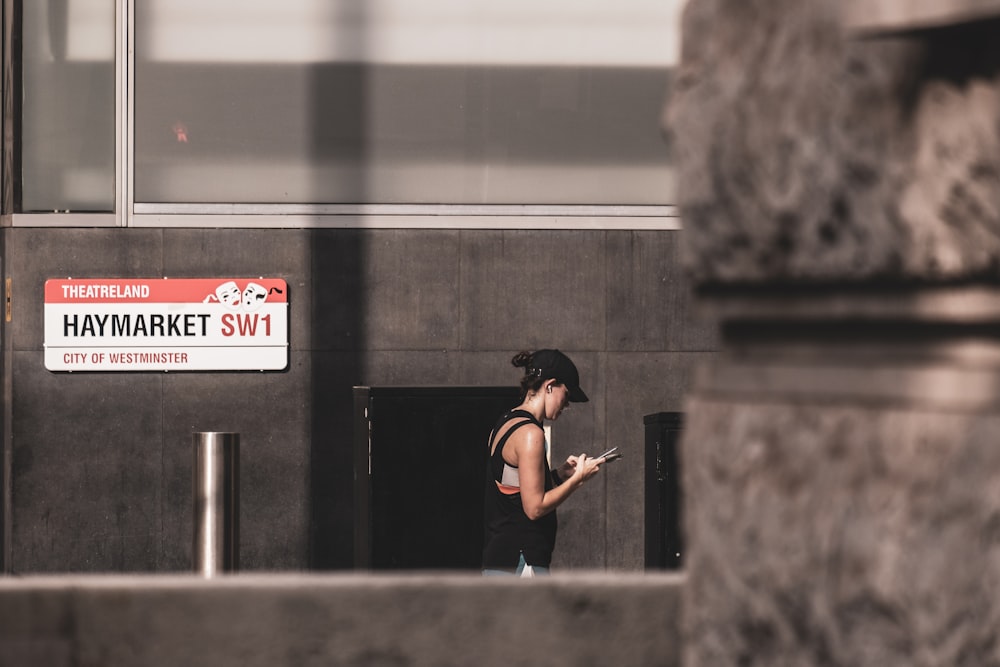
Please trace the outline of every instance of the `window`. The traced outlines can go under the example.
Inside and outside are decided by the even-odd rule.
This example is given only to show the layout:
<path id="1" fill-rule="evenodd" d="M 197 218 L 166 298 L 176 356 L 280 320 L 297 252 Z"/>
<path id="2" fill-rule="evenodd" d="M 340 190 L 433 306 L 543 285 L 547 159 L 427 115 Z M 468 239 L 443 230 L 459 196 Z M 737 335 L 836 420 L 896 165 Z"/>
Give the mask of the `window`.
<path id="1" fill-rule="evenodd" d="M 478 0 L 88 0 L 23 0 L 21 213 L 115 211 L 121 224 L 170 224 L 187 216 L 228 214 L 259 215 L 400 212 L 498 211 L 503 215 L 590 207 L 602 214 L 662 217 L 674 199 L 673 170 L 658 126 L 676 53 L 678 0 L 509 0 L 499 3 Z"/>
<path id="2" fill-rule="evenodd" d="M 113 211 L 115 194 L 115 0 L 31 0 L 22 3 L 23 36 L 21 57 L 23 89 L 21 113 L 20 211 L 41 211 Z"/>

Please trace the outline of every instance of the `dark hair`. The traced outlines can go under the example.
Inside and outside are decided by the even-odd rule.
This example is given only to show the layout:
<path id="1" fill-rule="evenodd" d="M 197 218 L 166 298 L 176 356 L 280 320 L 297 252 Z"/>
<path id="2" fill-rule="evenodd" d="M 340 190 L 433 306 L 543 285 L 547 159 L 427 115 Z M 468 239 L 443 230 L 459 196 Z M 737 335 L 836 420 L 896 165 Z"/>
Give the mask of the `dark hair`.
<path id="1" fill-rule="evenodd" d="M 520 379 L 520 384 L 522 399 L 527 395 L 529 391 L 538 391 L 546 380 L 542 378 L 541 370 L 533 366 L 533 353 L 526 351 L 521 351 L 512 358 L 511 363 L 514 367 L 525 368 L 525 375 Z"/>

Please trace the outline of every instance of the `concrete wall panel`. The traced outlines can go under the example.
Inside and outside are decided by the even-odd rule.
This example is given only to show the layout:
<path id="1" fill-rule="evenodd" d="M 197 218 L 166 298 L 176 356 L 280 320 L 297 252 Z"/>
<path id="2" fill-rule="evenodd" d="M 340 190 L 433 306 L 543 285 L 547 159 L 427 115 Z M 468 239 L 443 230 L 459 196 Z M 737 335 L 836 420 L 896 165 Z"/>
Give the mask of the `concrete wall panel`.
<path id="1" fill-rule="evenodd" d="M 462 249 L 461 340 L 464 347 L 475 350 L 555 347 L 566 350 L 600 350 L 604 348 L 605 302 L 605 232 L 565 231 L 538 233 L 526 231 L 464 232 Z"/>
<path id="2" fill-rule="evenodd" d="M 460 255 L 459 232 L 431 230 L 415 234 L 406 231 L 388 230 L 372 235 L 368 240 L 361 273 L 364 283 L 363 303 L 366 337 L 365 348 L 375 350 L 427 350 L 456 349 L 459 345 L 459 263 Z"/>
<path id="3" fill-rule="evenodd" d="M 154 374 L 138 374 L 51 373 L 43 369 L 41 351 L 14 351 L 11 368 L 15 378 L 13 397 L 12 531 L 13 551 L 11 567 L 15 570 L 47 571 L 145 571 L 157 569 L 161 525 L 161 377 Z"/>
<path id="4" fill-rule="evenodd" d="M 308 306 L 311 349 L 320 350 L 354 351 L 362 347 L 366 334 L 361 315 L 361 305 L 366 287 L 363 279 L 366 248 L 369 237 L 368 233 L 358 230 L 318 230 L 310 233 L 308 237 L 311 248 L 311 267 L 306 284 L 298 287 L 310 300 Z"/>
<path id="5" fill-rule="evenodd" d="M 667 234 L 660 232 L 608 233 L 607 290 L 607 344 L 609 349 L 617 351 L 710 350 L 718 348 L 717 333 L 713 322 L 693 308 L 692 290 L 681 265 L 681 234 Z"/>
<path id="6" fill-rule="evenodd" d="M 366 354 L 364 374 L 365 384 L 375 386 L 439 385 L 444 386 L 462 384 L 460 377 L 460 361 L 461 353 L 432 350 L 419 350 L 417 351 L 373 351 Z"/>
<path id="7" fill-rule="evenodd" d="M 664 303 L 685 308 L 684 287 L 675 277 L 676 232 L 355 230 L 15 229 L 6 232 L 14 293 L 13 442 L 13 569 L 20 571 L 185 571 L 191 566 L 191 433 L 200 430 L 236 430 L 242 438 L 242 565 L 245 570 L 349 568 L 353 562 L 353 385 L 515 385 L 520 376 L 509 360 L 516 350 L 552 345 L 564 349 L 576 362 L 592 402 L 575 406 L 553 425 L 553 460 L 621 445 L 630 456 L 570 500 L 559 513 L 562 524 L 555 567 L 641 568 L 640 463 L 643 413 L 676 409 L 687 377 L 688 349 L 700 349 L 705 338 L 700 324 L 682 313 L 670 319 L 657 315 Z M 42 368 L 42 284 L 47 277 L 267 275 L 284 278 L 289 284 L 291 353 L 285 372 L 53 374 Z M 68 454 L 84 457 L 67 465 Z"/>

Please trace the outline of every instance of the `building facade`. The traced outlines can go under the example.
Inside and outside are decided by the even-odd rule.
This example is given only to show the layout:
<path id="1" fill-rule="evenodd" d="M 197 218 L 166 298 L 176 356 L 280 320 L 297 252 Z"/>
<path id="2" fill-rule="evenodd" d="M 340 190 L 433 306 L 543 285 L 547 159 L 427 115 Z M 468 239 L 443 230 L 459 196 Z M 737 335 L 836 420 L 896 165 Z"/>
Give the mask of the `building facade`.
<path id="1" fill-rule="evenodd" d="M 353 568 L 353 386 L 507 386 L 518 381 L 508 359 L 521 348 L 560 347 L 576 360 L 592 401 L 570 412 L 553 427 L 554 456 L 618 445 L 627 456 L 563 508 L 556 566 L 637 571 L 643 567 L 643 416 L 680 410 L 691 368 L 715 349 L 715 329 L 691 310 L 681 264 L 670 152 L 658 125 L 671 77 L 675 8 L 658 1 L 567 3 L 544 11 L 525 1 L 496 8 L 423 2 L 417 14 L 400 2 L 236 1 L 4 1 L 4 132 L 2 262 L 7 308 L 3 328 L 3 570 L 10 572 L 178 571 L 190 568 L 192 432 L 232 430 L 241 434 L 242 568 L 264 570 Z M 222 278 L 259 276 L 284 280 L 288 290 L 288 365 L 282 371 L 74 372 L 46 369 L 44 283 L 53 278 Z"/>

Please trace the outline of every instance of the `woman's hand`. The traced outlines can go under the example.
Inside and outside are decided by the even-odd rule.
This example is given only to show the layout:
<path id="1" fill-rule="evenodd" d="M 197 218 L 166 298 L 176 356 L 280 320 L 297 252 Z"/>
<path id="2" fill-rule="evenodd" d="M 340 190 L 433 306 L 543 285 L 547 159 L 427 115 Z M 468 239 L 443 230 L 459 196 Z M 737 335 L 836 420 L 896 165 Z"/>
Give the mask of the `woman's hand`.
<path id="1" fill-rule="evenodd" d="M 578 457 L 571 454 L 567 459 L 556 471 L 560 482 L 563 482 L 572 477 L 576 469 Z"/>
<path id="2" fill-rule="evenodd" d="M 570 456 L 567 460 L 567 465 L 572 462 L 573 470 L 572 474 L 569 479 L 574 480 L 581 484 L 591 478 L 599 472 L 601 464 L 604 464 L 604 459 L 596 458 L 591 458 L 584 454 L 577 456 Z"/>
<path id="3" fill-rule="evenodd" d="M 560 479 L 564 482 L 576 477 L 580 483 L 587 480 L 599 471 L 600 465 L 604 463 L 604 459 L 592 458 L 588 458 L 584 453 L 579 456 L 571 455 L 567 458 L 566 462 L 557 469 L 557 473 Z"/>

